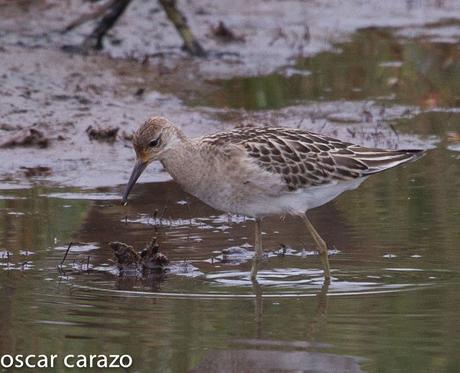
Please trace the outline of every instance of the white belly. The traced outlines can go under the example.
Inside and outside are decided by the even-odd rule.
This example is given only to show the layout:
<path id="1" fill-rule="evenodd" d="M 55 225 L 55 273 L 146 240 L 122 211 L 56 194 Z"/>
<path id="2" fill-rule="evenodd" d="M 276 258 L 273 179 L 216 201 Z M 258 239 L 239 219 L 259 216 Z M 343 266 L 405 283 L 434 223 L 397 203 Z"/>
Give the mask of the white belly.
<path id="1" fill-rule="evenodd" d="M 245 193 L 244 189 L 238 192 L 229 185 L 228 188 L 221 189 L 217 192 L 210 191 L 205 195 L 195 195 L 201 200 L 216 209 L 227 212 L 254 217 L 259 217 L 271 215 L 299 215 L 303 214 L 308 210 L 318 207 L 334 199 L 347 190 L 352 190 L 358 187 L 367 177 L 349 181 L 306 188 L 291 192 L 282 192 L 269 195 L 265 193 Z"/>

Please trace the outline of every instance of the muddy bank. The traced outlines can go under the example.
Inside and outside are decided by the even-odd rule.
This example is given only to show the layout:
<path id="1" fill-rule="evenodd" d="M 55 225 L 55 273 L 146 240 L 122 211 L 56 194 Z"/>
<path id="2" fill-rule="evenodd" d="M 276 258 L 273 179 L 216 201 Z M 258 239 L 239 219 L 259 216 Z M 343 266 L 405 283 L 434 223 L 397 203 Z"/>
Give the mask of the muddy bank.
<path id="1" fill-rule="evenodd" d="M 455 2 L 422 1 L 383 5 L 378 2 L 355 2 L 355 7 L 338 1 L 333 3 L 291 1 L 287 2 L 259 2 L 243 7 L 240 1 L 211 3 L 204 1 L 180 4 L 197 36 L 211 53 L 208 59 L 192 59 L 180 50 L 180 40 L 156 4 L 148 1 L 133 2 L 106 40 L 104 52 L 87 56 L 65 53 L 60 49 L 64 44 L 77 45 L 91 29 L 91 23 L 64 35 L 59 32 L 70 20 L 92 9 L 91 3 L 76 1 L 23 1 L 13 3 L 1 1 L 2 13 L 0 20 L 0 58 L 2 62 L 0 69 L 0 176 L 8 189 L 16 183 L 23 185 L 35 182 L 90 188 L 126 183 L 134 159 L 129 136 L 139 124 L 151 115 L 164 115 L 183 127 L 188 135 L 197 136 L 242 125 L 274 125 L 293 126 L 323 133 L 366 145 L 386 147 L 432 147 L 440 138 L 402 133 L 393 126 L 398 120 L 414 118 L 424 110 L 455 110 L 455 107 L 443 108 L 435 93 L 424 101 L 400 101 L 390 90 L 408 85 L 400 76 L 408 75 L 402 61 L 386 61 L 389 74 L 375 84 L 387 87 L 379 98 L 380 90 L 370 92 L 354 86 L 354 80 L 343 82 L 349 86 L 342 96 L 328 94 L 334 87 L 310 85 L 308 74 L 321 78 L 322 72 L 309 70 L 310 59 L 298 59 L 330 49 L 339 53 L 337 41 L 349 38 L 351 32 L 360 27 L 382 25 L 398 27 L 391 32 L 402 37 L 426 38 L 426 44 L 442 35 L 445 44 L 458 37 L 454 11 L 460 6 Z M 453 70 L 459 55 L 448 49 L 439 60 L 429 62 Z M 142 181 L 156 181 L 170 178 L 158 165 L 151 165 Z M 223 22 L 237 41 L 219 38 L 219 21 Z M 257 80 L 240 83 L 234 75 L 255 75 Z M 283 81 L 278 84 L 264 74 L 274 70 Z M 281 93 L 288 98 L 279 104 L 274 101 Z M 399 55 L 401 59 L 414 49 L 410 46 Z M 334 70 L 326 73 L 342 75 L 349 71 Z M 250 93 L 258 103 L 255 107 L 247 97 Z M 429 77 L 426 86 L 440 85 Z M 362 70 L 356 68 L 354 74 L 363 75 Z M 432 23 L 450 17 L 448 22 Z M 324 56 L 328 62 L 335 53 Z M 304 77 L 293 81 L 291 75 Z M 99 134 L 110 133 L 110 139 Z M 157 26 L 152 34 L 152 24 Z M 375 69 L 369 73 L 381 73 Z"/>
<path id="2" fill-rule="evenodd" d="M 151 115 L 166 115 L 183 124 L 190 133 L 197 135 L 204 128 L 196 125 L 204 121 L 211 127 L 217 122 L 187 108 L 174 96 L 151 91 L 144 95 L 135 94 L 145 83 L 140 77 L 145 73 L 154 79 L 160 77 L 155 67 L 145 71 L 127 61 L 115 61 L 103 56 L 84 57 L 80 56 L 73 57 L 58 51 L 43 49 L 26 49 L 15 47 L 5 47 L 0 53 L 2 68 L 0 94 L 2 98 L 0 134 L 2 141 L 1 157 L 7 162 L 1 162 L 0 173 L 8 180 L 21 180 L 20 167 L 49 167 L 53 174 L 45 179 L 58 184 L 89 186 L 112 185 L 123 182 L 129 171 L 133 157 L 129 139 L 134 128 Z M 93 132 L 107 128 L 118 129 L 112 142 L 102 141 Z M 36 142 L 23 137 L 31 131 L 46 139 L 46 143 L 40 142 L 43 146 L 36 146 Z M 164 89 L 169 83 L 158 79 L 155 85 Z"/>
<path id="3" fill-rule="evenodd" d="M 426 140 L 418 139 L 412 135 L 396 134 L 391 126 L 383 123 L 400 118 L 412 117 L 421 111 L 415 107 L 395 105 L 384 108 L 382 104 L 373 100 L 315 102 L 273 110 L 249 112 L 243 109 L 235 109 L 201 106 L 190 107 L 176 96 L 184 96 L 183 87 L 189 86 L 192 93 L 197 91 L 197 82 L 184 77 L 184 70 L 169 74 L 160 74 L 156 66 L 144 67 L 130 61 L 118 61 L 102 56 L 69 56 L 61 52 L 45 49 L 32 50 L 9 46 L 0 51 L 3 73 L 1 77 L 0 93 L 2 97 L 0 134 L 2 141 L 0 172 L 6 182 L 32 180 L 68 186 L 93 187 L 122 184 L 128 179 L 134 156 L 130 142 L 130 133 L 150 115 L 164 115 L 182 126 L 185 132 L 191 136 L 197 136 L 242 125 L 279 125 L 292 126 L 320 132 L 368 145 L 389 147 L 404 146 L 428 146 Z M 151 166 L 143 180 L 148 181 L 163 180 L 170 177 L 157 164 Z M 29 168 L 46 167 L 50 171 L 28 179 L 20 169 L 24 167 Z M 114 134 L 109 142 L 90 134 L 99 129 Z M 40 133 L 38 141 L 27 141 L 23 134 Z M 148 90 L 139 95 L 139 90 L 147 86 Z M 200 94 L 207 89 L 204 82 Z"/>
<path id="4" fill-rule="evenodd" d="M 357 0 L 349 1 L 334 0 L 326 2 L 313 0 L 265 1 L 226 0 L 222 1 L 199 0 L 191 2 L 178 1 L 178 5 L 187 16 L 189 25 L 202 45 L 209 53 L 209 58 L 198 62 L 190 60 L 181 49 L 182 41 L 157 2 L 149 1 L 135 1 L 131 3 L 105 42 L 104 51 L 114 58 L 136 58 L 141 61 L 147 57 L 156 63 L 164 62 L 168 65 L 179 63 L 185 60 L 196 65 L 199 70 L 208 77 L 220 78 L 233 76 L 266 74 L 292 62 L 298 58 L 309 56 L 334 48 L 333 44 L 347 39 L 350 34 L 361 28 L 370 27 L 400 27 L 405 34 L 435 38 L 441 35 L 452 38 L 448 25 L 438 25 L 435 31 L 419 27 L 445 19 L 459 19 L 455 15 L 460 13 L 460 4 L 454 0 L 431 0 L 382 2 L 378 0 L 366 1 Z M 0 19 L 1 40 L 9 44 L 20 44 L 32 46 L 60 47 L 64 45 L 78 45 L 92 30 L 94 23 L 90 22 L 64 35 L 60 31 L 80 16 L 96 10 L 100 4 L 81 0 L 65 0 L 39 1 L 24 0 L 13 2 L 1 0 L 3 15 Z M 220 21 L 235 37 L 229 38 L 215 37 Z"/>

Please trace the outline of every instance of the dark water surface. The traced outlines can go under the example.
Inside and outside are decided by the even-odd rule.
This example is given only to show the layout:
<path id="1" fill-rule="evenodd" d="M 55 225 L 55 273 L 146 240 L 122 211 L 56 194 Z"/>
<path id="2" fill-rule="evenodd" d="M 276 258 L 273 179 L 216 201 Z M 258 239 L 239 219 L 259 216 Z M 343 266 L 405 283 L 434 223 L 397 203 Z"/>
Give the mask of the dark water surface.
<path id="1" fill-rule="evenodd" d="M 401 48 L 390 59 L 402 62 L 375 69 L 388 59 L 375 39 L 375 31 L 357 35 L 360 47 L 345 43 L 342 53 L 328 53 L 318 63 L 323 73 L 313 66 L 315 60 L 294 67 L 311 71 L 304 84 L 332 88 L 328 94 L 301 89 L 287 78 L 288 89 L 277 89 L 278 101 L 269 104 L 273 109 L 293 100 L 365 99 L 391 95 L 391 103 L 439 107 L 392 123 L 396 130 L 431 142 L 435 137 L 437 146 L 418 162 L 371 177 L 361 187 L 310 213 L 313 222 L 326 240 L 334 247 L 331 258 L 333 280 L 329 288 L 323 286 L 319 258 L 301 222 L 288 217 L 284 222 L 274 217 L 263 222 L 265 258 L 258 283 L 249 281 L 253 238 L 252 220 L 216 212 L 180 190 L 173 182 L 138 184 L 129 205 L 123 209 L 118 202 L 122 187 L 86 190 L 45 186 L 36 179 L 32 187 L 23 187 L 6 182 L 0 186 L 0 353 L 95 354 L 131 354 L 135 363 L 131 371 L 152 372 L 230 372 L 304 371 L 313 372 L 459 372 L 460 298 L 460 195 L 458 87 L 460 76 L 457 45 L 422 44 L 392 41 Z M 152 236 L 159 237 L 162 252 L 172 261 L 171 270 L 163 276 L 139 277 L 117 275 L 108 241 L 123 241 L 141 249 Z M 250 93 L 251 82 L 269 85 L 274 76 L 218 85 L 234 107 L 262 108 Z M 400 69 L 400 86 L 376 90 L 386 69 Z M 353 58 L 366 68 L 342 72 Z M 61 270 L 57 269 L 71 240 L 75 242 Z M 410 69 L 426 61 L 424 55 L 435 61 L 423 70 Z M 425 74 L 431 89 L 424 92 L 424 84 L 415 74 Z M 453 60 L 438 68 L 448 50 Z M 418 101 L 432 96 L 428 104 Z M 267 97 L 275 97 L 274 92 L 266 91 Z"/>

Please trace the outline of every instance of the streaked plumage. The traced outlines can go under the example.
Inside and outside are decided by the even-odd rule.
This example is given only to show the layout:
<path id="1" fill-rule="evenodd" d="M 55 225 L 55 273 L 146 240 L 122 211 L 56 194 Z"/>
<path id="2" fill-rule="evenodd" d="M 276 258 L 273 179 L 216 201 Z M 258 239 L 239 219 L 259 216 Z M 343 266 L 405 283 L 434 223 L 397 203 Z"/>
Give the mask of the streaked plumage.
<path id="1" fill-rule="evenodd" d="M 257 222 L 256 251 L 261 254 L 260 221 L 263 216 L 292 214 L 302 217 L 320 249 L 327 278 L 329 275 L 329 267 L 327 259 L 327 246 L 305 216 L 306 211 L 328 202 L 347 190 L 353 189 L 360 185 L 368 176 L 416 159 L 424 153 L 420 150 L 389 150 L 368 148 L 299 129 L 277 128 L 248 128 L 219 133 L 195 139 L 188 139 L 184 133 L 165 118 L 152 117 L 134 133 L 133 143 L 138 159 L 123 199 L 125 203 L 132 187 L 147 164 L 155 160 L 161 161 L 168 172 L 186 191 L 218 210 L 255 217 Z"/>
<path id="2" fill-rule="evenodd" d="M 311 186 L 316 186 L 333 182 L 350 180 L 371 175 L 393 167 L 410 160 L 423 152 L 419 150 L 387 150 L 368 148 L 318 134 L 297 129 L 279 128 L 249 128 L 220 133 L 202 138 L 201 143 L 224 148 L 232 143 L 244 147 L 248 156 L 257 160 L 258 164 L 268 172 L 281 175 L 286 183 L 288 190 L 292 191 Z"/>

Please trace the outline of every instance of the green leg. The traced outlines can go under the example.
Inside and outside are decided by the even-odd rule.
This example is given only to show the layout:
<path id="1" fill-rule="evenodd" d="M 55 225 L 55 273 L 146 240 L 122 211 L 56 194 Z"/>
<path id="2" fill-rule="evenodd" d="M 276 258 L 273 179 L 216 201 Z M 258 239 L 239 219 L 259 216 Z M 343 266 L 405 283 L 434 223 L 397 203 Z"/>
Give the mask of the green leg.
<path id="1" fill-rule="evenodd" d="M 262 240 L 261 233 L 261 220 L 257 218 L 256 217 L 255 224 L 255 254 L 251 270 L 251 279 L 256 279 L 257 275 L 258 268 L 263 256 Z"/>
<path id="2" fill-rule="evenodd" d="M 306 214 L 301 216 L 310 234 L 318 247 L 320 258 L 324 269 L 324 273 L 325 283 L 330 283 L 330 269 L 328 257 L 328 249 L 326 244 L 314 227 L 306 215 Z"/>

